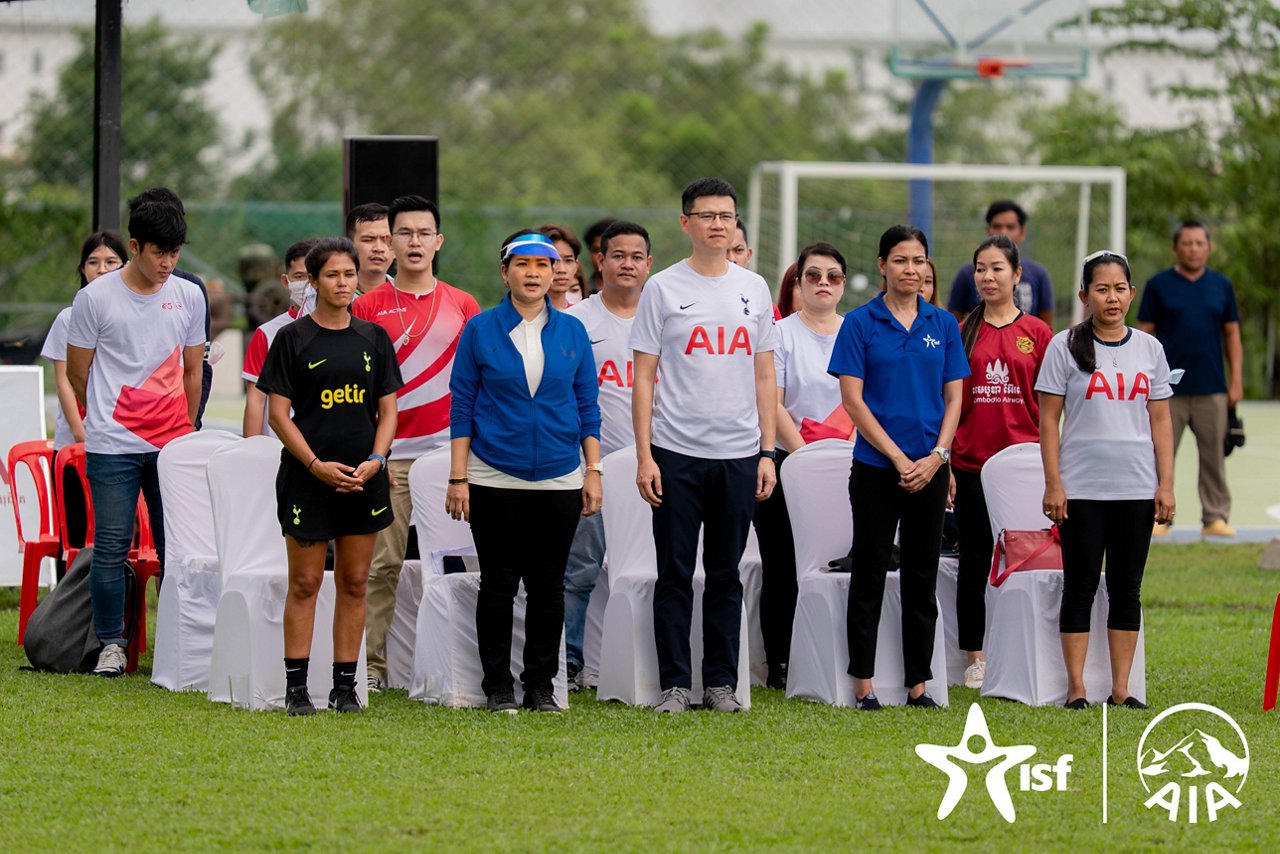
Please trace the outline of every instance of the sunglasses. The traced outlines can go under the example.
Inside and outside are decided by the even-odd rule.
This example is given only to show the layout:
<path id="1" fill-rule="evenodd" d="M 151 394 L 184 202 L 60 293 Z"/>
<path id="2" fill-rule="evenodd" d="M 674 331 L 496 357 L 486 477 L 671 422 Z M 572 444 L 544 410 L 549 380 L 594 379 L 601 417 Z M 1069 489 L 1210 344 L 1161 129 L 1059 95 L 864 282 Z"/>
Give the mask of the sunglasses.
<path id="1" fill-rule="evenodd" d="M 837 286 L 843 285 L 846 280 L 846 276 L 843 272 L 835 271 L 824 273 L 815 269 L 809 269 L 804 271 L 803 276 L 804 281 L 812 285 L 816 285 L 821 283 L 825 277 L 832 285 Z"/>

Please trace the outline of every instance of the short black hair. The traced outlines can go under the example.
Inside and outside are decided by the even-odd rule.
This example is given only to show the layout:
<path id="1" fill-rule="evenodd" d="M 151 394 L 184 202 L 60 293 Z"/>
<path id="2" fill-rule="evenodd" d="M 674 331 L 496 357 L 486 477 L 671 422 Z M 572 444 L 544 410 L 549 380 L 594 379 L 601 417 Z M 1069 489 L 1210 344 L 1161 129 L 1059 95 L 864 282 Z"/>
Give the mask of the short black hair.
<path id="1" fill-rule="evenodd" d="M 539 227 L 538 231 L 553 241 L 561 241 L 569 245 L 575 257 L 581 256 L 582 244 L 568 226 L 549 223 Z"/>
<path id="2" fill-rule="evenodd" d="M 1201 221 L 1193 219 L 1185 219 L 1178 225 L 1173 234 L 1173 246 L 1176 248 L 1181 235 L 1185 230 L 1198 228 L 1204 231 L 1206 239 L 1211 241 L 1211 235 L 1207 226 Z"/>
<path id="3" fill-rule="evenodd" d="M 731 184 L 719 177 L 707 177 L 694 180 L 685 187 L 682 193 L 682 213 L 686 215 L 691 213 L 696 199 L 711 196 L 723 196 L 730 197 L 734 202 L 736 210 L 737 200 L 737 194 Z"/>
<path id="4" fill-rule="evenodd" d="M 284 255 L 284 265 L 287 271 L 288 267 L 296 260 L 300 258 L 305 259 L 309 252 L 318 243 L 317 239 L 311 238 L 297 241 L 287 248 Z"/>
<path id="5" fill-rule="evenodd" d="M 737 216 L 735 228 L 743 233 L 743 243 L 749 246 L 749 238 L 747 226 L 741 216 Z"/>
<path id="6" fill-rule="evenodd" d="M 140 249 L 148 244 L 156 246 L 164 251 L 178 250 L 186 241 L 186 224 L 181 201 L 169 191 L 163 188 L 154 188 L 138 195 L 128 201 L 129 215 L 128 229 L 130 237 L 138 242 Z"/>
<path id="7" fill-rule="evenodd" d="M 346 237 L 352 238 L 357 224 L 361 222 L 371 222 L 388 217 L 388 207 L 379 203 L 367 203 L 352 208 L 346 216 L 344 232 Z"/>
<path id="8" fill-rule="evenodd" d="M 1014 201 L 1009 199 L 1001 199 L 992 202 L 988 207 L 985 218 L 987 224 L 990 225 L 993 219 L 998 215 L 1009 212 L 1014 212 L 1017 217 L 1020 227 L 1025 227 L 1028 220 L 1028 215 L 1024 208 Z"/>
<path id="9" fill-rule="evenodd" d="M 644 227 L 634 222 L 622 220 L 615 220 L 603 231 L 600 237 L 600 249 L 602 254 L 607 252 L 609 241 L 616 237 L 624 235 L 639 235 L 645 240 L 646 254 L 651 254 L 651 244 L 650 235 Z"/>
<path id="10" fill-rule="evenodd" d="M 322 269 L 332 255 L 341 253 L 349 256 L 352 260 L 358 273 L 359 267 L 359 258 L 354 243 L 347 237 L 328 237 L 317 240 L 306 255 L 306 269 L 312 279 L 318 279 Z"/>
<path id="11" fill-rule="evenodd" d="M 396 218 L 399 213 L 427 211 L 433 215 L 437 232 L 441 227 L 441 220 L 439 210 L 435 203 L 419 195 L 407 195 L 396 198 L 386 209 L 389 228 L 394 228 Z"/>
<path id="12" fill-rule="evenodd" d="M 585 230 L 583 234 L 583 240 L 586 246 L 590 247 L 595 240 L 599 238 L 603 241 L 603 236 L 610 226 L 619 221 L 616 217 L 604 217 L 590 224 Z"/>

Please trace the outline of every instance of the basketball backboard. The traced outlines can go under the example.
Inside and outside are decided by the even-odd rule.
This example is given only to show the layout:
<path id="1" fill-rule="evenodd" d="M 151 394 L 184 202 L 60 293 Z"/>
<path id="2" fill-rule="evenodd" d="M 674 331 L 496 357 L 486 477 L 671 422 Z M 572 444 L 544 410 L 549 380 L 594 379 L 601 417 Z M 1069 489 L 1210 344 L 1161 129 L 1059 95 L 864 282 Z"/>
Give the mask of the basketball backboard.
<path id="1" fill-rule="evenodd" d="M 894 18 L 890 65 L 893 75 L 911 79 L 964 79 L 998 77 L 1038 77 L 1081 78 L 1087 73 L 1089 0 L 893 0 Z"/>

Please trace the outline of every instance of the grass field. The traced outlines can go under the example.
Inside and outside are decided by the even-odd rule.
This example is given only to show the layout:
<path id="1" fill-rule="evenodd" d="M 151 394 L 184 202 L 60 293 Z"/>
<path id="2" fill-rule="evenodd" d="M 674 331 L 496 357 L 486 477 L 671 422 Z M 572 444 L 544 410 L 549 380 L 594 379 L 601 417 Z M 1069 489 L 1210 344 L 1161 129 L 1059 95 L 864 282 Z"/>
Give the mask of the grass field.
<path id="1" fill-rule="evenodd" d="M 895 709 L 872 715 L 785 699 L 776 691 L 757 689 L 748 715 L 695 713 L 669 718 L 576 695 L 564 716 L 495 716 L 483 711 L 432 708 L 387 691 L 361 717 L 290 719 L 281 714 L 234 711 L 195 694 L 172 694 L 150 684 L 143 675 L 110 680 L 19 671 L 26 658 L 11 641 L 16 631 L 16 591 L 0 591 L 0 849 L 0 851 L 160 849 L 512 849 L 724 850 L 757 848 L 906 850 L 1144 850 L 1171 847 L 1205 850 L 1280 850 L 1280 715 L 1260 712 L 1260 701 L 1270 618 L 1280 575 L 1255 569 L 1261 546 L 1196 544 L 1154 551 L 1145 587 L 1150 712 L 1110 710 L 1109 824 L 1102 825 L 1102 710 L 1033 709 L 991 699 L 981 703 L 996 744 L 1037 744 L 1036 763 L 1074 754 L 1067 792 L 1021 792 L 1008 774 L 1018 821 L 1008 825 L 994 810 L 977 771 L 954 813 L 943 822 L 935 818 L 946 777 L 914 756 L 916 743 L 957 744 L 975 691 L 952 689 L 950 709 L 935 712 Z M 1149 810 L 1133 764 L 1138 738 L 1157 710 L 1186 700 L 1208 702 L 1233 715 L 1248 736 L 1253 759 L 1239 810 L 1226 810 L 1215 823 L 1173 823 Z"/>

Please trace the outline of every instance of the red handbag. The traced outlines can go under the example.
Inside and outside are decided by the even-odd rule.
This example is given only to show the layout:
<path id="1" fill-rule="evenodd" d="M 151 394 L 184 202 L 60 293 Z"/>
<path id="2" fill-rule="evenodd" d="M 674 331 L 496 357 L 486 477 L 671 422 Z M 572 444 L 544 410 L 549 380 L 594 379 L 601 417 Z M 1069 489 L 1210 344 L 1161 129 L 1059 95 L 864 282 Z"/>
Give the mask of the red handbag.
<path id="1" fill-rule="evenodd" d="M 1002 530 L 997 538 L 989 579 L 991 586 L 1000 587 L 1012 572 L 1028 570 L 1047 569 L 1061 570 L 1063 566 L 1058 526 L 1037 530 Z M 1006 562 L 1004 571 L 1000 572 L 1001 558 Z"/>

